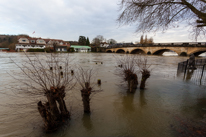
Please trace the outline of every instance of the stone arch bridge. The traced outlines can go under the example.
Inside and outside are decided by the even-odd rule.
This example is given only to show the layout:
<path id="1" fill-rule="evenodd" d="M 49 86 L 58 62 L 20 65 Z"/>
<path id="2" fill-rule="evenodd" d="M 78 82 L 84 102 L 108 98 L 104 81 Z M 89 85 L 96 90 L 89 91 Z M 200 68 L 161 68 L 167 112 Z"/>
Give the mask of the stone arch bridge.
<path id="1" fill-rule="evenodd" d="M 136 54 L 140 54 L 157 55 L 161 55 L 166 51 L 172 51 L 176 52 L 179 56 L 188 56 L 192 54 L 194 54 L 196 56 L 200 55 L 202 53 L 206 52 L 206 45 L 197 44 L 195 45 L 162 45 L 158 44 L 160 45 L 150 45 L 144 46 L 144 45 L 128 47 L 120 47 L 110 48 L 106 49 L 106 52 L 115 53 L 123 53 Z"/>

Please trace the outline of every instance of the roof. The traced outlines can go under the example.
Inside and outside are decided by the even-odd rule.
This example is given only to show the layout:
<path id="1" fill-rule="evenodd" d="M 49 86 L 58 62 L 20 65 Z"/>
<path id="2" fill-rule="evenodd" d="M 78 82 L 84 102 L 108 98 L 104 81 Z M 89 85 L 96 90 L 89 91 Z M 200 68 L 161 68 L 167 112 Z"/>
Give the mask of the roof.
<path id="1" fill-rule="evenodd" d="M 90 48 L 92 47 L 80 45 L 72 45 L 69 47 L 78 48 Z"/>

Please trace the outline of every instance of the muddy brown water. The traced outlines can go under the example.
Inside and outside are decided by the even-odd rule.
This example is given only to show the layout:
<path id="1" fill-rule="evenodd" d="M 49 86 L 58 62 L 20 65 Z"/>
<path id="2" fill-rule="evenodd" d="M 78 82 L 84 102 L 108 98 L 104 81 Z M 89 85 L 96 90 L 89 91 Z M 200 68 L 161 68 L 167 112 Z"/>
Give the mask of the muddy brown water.
<path id="1" fill-rule="evenodd" d="M 115 57 L 124 55 L 122 54 L 92 53 L 78 53 L 70 54 L 71 57 L 74 57 L 74 62 L 85 68 L 92 68 L 96 69 L 98 73 L 95 79 L 101 79 L 102 83 L 100 87 L 96 86 L 95 89 L 101 89 L 102 91 L 92 96 L 91 101 L 91 115 L 84 115 L 80 91 L 77 87 L 67 93 L 66 102 L 72 114 L 69 122 L 57 132 L 50 134 L 45 134 L 42 128 L 43 122 L 37 110 L 36 103 L 38 102 L 38 98 L 24 98 L 23 96 L 19 96 L 17 91 L 15 91 L 15 87 L 18 87 L 20 83 L 14 80 L 8 73 L 20 71 L 14 63 L 12 63 L 11 58 L 18 63 L 22 63 L 22 59 L 26 59 L 25 54 L 23 53 L 0 53 L 0 91 L 2 92 L 0 95 L 0 136 L 3 137 L 23 136 L 34 137 L 55 137 L 94 136 L 123 136 L 160 137 L 165 136 L 170 137 L 177 136 L 176 131 L 173 127 L 179 128 L 178 119 L 191 119 L 196 122 L 205 121 L 206 117 L 206 96 L 205 85 L 199 85 L 190 80 L 185 80 L 181 77 L 177 77 L 177 66 L 178 62 L 185 61 L 189 57 L 165 56 L 147 56 L 149 62 L 152 66 L 151 77 L 148 79 L 145 90 L 137 89 L 134 94 L 128 94 L 124 84 L 120 84 L 121 80 L 115 73 L 116 63 Z M 43 57 L 45 53 L 37 53 L 39 57 Z M 32 56 L 34 55 L 28 52 L 28 56 Z"/>

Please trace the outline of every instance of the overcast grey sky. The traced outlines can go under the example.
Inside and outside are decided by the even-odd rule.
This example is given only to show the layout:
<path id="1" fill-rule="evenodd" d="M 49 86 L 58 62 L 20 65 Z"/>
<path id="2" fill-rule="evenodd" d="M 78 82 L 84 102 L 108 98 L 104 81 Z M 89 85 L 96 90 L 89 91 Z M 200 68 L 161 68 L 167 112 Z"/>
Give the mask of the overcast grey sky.
<path id="1" fill-rule="evenodd" d="M 139 41 L 141 34 L 135 33 L 135 24 L 128 26 L 119 26 L 116 20 L 120 12 L 118 11 L 119 7 L 118 4 L 121 0 L 0 0 L 0 34 L 27 34 L 33 37 L 52 38 L 67 40 L 72 41 L 77 41 L 80 35 L 84 36 L 89 37 L 90 41 L 98 35 L 103 35 L 107 40 L 112 38 L 119 42 L 134 42 Z M 155 34 L 153 33 L 147 34 L 148 37 L 153 37 L 155 43 L 164 42 L 190 42 L 194 41 L 189 36 L 188 28 L 184 26 L 180 26 L 179 28 L 174 28 L 168 30 L 164 33 L 159 32 Z M 204 40 L 197 40 L 200 41 L 206 41 Z M 32 33 L 35 31 L 34 35 Z"/>

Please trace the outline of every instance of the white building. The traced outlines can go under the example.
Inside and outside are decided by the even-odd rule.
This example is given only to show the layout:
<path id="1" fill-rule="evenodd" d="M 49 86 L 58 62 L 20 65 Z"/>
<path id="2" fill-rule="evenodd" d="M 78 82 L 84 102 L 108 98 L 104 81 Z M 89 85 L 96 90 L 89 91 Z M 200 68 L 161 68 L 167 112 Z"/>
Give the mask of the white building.
<path id="1" fill-rule="evenodd" d="M 14 46 L 16 46 L 15 49 L 17 51 L 25 51 L 25 52 L 29 49 L 44 49 L 46 47 L 46 43 L 43 39 L 39 38 L 19 38 L 18 42 L 19 43 Z"/>
<path id="2" fill-rule="evenodd" d="M 75 45 L 71 45 L 71 48 L 74 48 L 74 51 L 77 52 L 91 52 L 91 47 L 87 46 Z"/>

